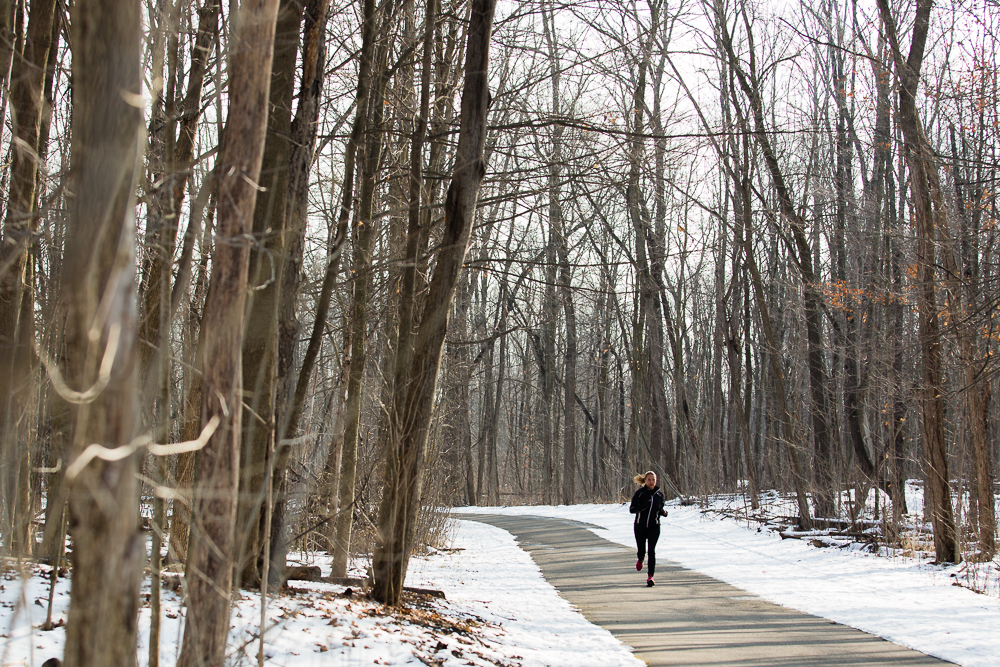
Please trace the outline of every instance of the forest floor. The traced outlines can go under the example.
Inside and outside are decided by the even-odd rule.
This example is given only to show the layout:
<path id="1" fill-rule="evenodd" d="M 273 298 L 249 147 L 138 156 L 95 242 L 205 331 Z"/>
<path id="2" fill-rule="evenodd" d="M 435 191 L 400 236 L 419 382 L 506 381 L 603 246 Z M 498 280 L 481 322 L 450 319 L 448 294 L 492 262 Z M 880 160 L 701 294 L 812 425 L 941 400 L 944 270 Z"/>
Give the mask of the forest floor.
<path id="1" fill-rule="evenodd" d="M 448 547 L 411 560 L 407 585 L 443 591 L 445 600 L 411 594 L 404 610 L 389 610 L 345 586 L 300 581 L 268 600 L 264 652 L 267 666 L 468 665 L 605 667 L 642 665 L 611 633 L 588 622 L 544 580 L 537 566 L 506 531 L 476 522 L 455 521 Z M 668 504 L 669 517 L 663 520 L 658 555 L 776 603 L 830 619 L 967 667 L 1000 665 L 1000 567 L 997 562 L 944 567 L 933 565 L 916 532 L 903 549 L 889 550 L 872 542 L 835 535 L 843 530 L 796 533 L 781 522 L 787 501 L 773 493 L 763 497 L 770 521 L 748 518 L 741 497 L 716 496 L 694 505 Z M 53 631 L 41 631 L 49 603 L 48 566 L 32 565 L 24 577 L 8 561 L 0 581 L 0 666 L 38 667 L 48 658 L 62 656 L 70 577 L 59 578 L 53 599 Z M 464 508 L 460 511 L 531 515 L 567 518 L 593 524 L 596 535 L 627 546 L 634 545 L 627 505 L 595 505 Z M 229 666 L 258 664 L 260 596 L 244 590 L 233 606 Z M 160 666 L 176 665 L 183 622 L 182 599 L 176 592 L 164 590 Z M 143 593 L 139 665 L 147 665 L 150 617 L 148 584 Z M 328 556 L 300 555 L 302 563 L 329 570 Z M 911 507 L 919 507 L 919 487 L 911 487 Z"/>

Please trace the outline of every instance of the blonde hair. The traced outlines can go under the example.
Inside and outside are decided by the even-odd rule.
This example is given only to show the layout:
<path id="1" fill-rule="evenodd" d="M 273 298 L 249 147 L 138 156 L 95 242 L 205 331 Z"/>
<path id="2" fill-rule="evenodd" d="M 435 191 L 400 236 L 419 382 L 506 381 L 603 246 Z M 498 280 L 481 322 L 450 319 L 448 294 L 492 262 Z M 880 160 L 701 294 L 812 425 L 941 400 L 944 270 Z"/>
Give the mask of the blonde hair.
<path id="1" fill-rule="evenodd" d="M 637 484 L 642 485 L 645 483 L 645 479 L 648 475 L 652 475 L 656 478 L 656 473 L 650 470 L 642 474 L 634 476 L 634 480 Z"/>

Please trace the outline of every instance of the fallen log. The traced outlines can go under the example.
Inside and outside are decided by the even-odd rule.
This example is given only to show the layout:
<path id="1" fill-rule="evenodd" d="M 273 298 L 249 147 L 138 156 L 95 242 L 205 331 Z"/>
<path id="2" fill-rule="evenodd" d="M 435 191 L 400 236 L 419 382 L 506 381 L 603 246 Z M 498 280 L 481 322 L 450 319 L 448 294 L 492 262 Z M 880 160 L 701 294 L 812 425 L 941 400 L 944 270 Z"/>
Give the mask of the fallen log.
<path id="1" fill-rule="evenodd" d="M 347 586 L 356 586 L 364 588 L 369 587 L 370 583 L 367 578 L 345 577 L 322 577 L 317 580 L 326 583 Z"/>
<path id="2" fill-rule="evenodd" d="M 317 580 L 326 583 L 345 586 L 355 586 L 366 589 L 371 587 L 371 581 L 367 578 L 345 577 L 321 577 Z M 446 599 L 444 592 L 439 590 L 404 586 L 403 591 L 427 596 L 439 599 Z"/>
<path id="3" fill-rule="evenodd" d="M 322 580 L 321 570 L 319 566 L 292 566 L 285 569 L 285 581 L 306 581 L 317 582 Z"/>

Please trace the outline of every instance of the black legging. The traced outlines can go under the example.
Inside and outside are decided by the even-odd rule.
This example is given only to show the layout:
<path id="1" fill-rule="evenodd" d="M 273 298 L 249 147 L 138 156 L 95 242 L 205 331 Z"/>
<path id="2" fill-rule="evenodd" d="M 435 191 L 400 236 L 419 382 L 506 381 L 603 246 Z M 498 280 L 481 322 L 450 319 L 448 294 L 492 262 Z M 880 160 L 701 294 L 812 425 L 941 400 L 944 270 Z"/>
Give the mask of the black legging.
<path id="1" fill-rule="evenodd" d="M 648 576 L 653 578 L 655 571 L 655 550 L 656 544 L 660 535 L 660 524 L 653 524 L 647 527 L 639 522 L 634 525 L 634 531 L 637 547 L 637 560 L 642 561 L 646 555 L 648 542 Z"/>

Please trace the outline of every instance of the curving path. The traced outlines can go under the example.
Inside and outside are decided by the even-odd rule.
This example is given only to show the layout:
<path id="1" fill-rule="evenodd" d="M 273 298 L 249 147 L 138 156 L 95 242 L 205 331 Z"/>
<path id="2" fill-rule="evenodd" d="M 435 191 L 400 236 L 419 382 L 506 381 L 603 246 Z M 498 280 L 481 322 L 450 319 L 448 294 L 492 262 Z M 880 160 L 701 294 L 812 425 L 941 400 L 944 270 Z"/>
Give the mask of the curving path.
<path id="1" fill-rule="evenodd" d="M 655 588 L 645 588 L 646 573 L 634 571 L 635 550 L 605 540 L 587 529 L 600 527 L 569 520 L 538 517 L 473 514 L 453 514 L 454 518 L 484 522 L 511 532 L 538 565 L 547 580 L 590 621 L 609 630 L 622 642 L 632 647 L 636 656 L 654 667 L 670 665 L 782 667 L 795 665 L 822 666 L 889 665 L 894 667 L 950 664 L 852 628 L 771 603 L 725 583 L 680 566 L 658 555 Z"/>

